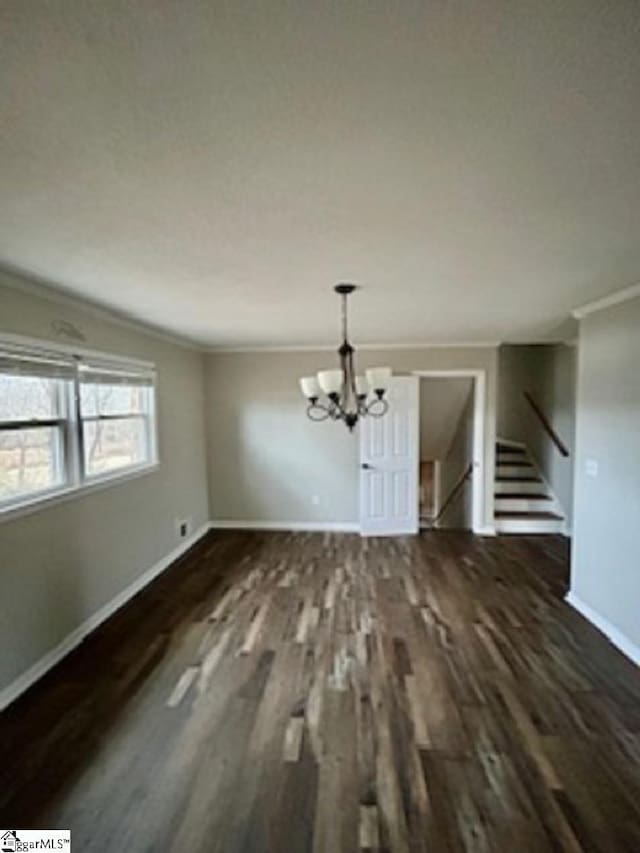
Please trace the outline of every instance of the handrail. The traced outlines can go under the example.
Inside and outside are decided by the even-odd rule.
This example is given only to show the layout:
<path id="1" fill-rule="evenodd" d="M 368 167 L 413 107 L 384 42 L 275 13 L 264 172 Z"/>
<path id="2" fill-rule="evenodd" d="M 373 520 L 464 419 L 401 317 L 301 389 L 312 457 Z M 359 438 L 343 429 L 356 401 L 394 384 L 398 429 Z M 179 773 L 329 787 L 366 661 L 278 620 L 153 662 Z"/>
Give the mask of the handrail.
<path id="1" fill-rule="evenodd" d="M 431 520 L 431 524 L 435 524 L 442 517 L 457 494 L 471 474 L 473 469 L 473 463 L 470 463 L 453 488 L 436 516 Z"/>
<path id="2" fill-rule="evenodd" d="M 570 452 L 562 440 L 555 431 L 545 415 L 531 394 L 527 391 L 523 391 L 523 395 L 540 421 L 543 428 L 563 457 L 570 457 Z"/>

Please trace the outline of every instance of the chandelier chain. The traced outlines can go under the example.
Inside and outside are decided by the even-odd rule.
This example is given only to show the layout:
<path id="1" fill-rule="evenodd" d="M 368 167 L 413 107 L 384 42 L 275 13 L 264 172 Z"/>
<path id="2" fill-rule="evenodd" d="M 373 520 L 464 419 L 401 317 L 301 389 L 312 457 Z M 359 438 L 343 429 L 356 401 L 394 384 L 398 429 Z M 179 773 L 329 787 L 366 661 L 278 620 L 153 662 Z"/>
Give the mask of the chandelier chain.
<path id="1" fill-rule="evenodd" d="M 342 304 L 342 331 L 343 341 L 347 343 L 348 337 L 347 298 L 347 294 L 341 294 Z"/>

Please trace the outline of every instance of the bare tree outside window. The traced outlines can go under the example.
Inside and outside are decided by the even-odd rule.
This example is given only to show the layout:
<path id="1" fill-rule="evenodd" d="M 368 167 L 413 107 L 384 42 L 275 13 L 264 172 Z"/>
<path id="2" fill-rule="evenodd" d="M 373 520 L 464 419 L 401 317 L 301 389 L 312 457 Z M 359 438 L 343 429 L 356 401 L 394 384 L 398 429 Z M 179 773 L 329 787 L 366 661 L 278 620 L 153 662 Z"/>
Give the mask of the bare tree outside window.
<path id="1" fill-rule="evenodd" d="M 83 427 L 85 469 L 88 476 L 97 476 L 106 472 L 136 465 L 144 461 L 149 456 L 149 386 L 121 383 L 117 384 L 95 383 L 83 383 L 81 387 L 81 407 Z"/>
<path id="2" fill-rule="evenodd" d="M 103 479 L 153 464 L 155 459 L 155 392 L 153 368 L 108 357 L 93 359 L 36 346 L 32 348 L 0 341 L 0 513 L 63 491 L 73 491 L 98 479 Z"/>
<path id="3" fill-rule="evenodd" d="M 28 377 L 0 374 L 0 426 L 5 427 L 0 430 L 0 501 L 15 495 L 51 488 L 62 481 L 64 474 L 60 467 L 61 426 L 51 423 L 60 417 L 59 405 L 60 381 L 44 377 Z"/>

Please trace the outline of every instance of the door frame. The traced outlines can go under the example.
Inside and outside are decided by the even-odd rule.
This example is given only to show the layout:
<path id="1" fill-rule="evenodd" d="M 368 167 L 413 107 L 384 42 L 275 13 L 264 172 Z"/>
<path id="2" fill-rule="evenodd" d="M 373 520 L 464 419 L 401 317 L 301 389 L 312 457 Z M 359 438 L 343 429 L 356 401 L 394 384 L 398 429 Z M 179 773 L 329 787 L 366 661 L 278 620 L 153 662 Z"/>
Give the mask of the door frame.
<path id="1" fill-rule="evenodd" d="M 472 500 L 472 531 L 479 535 L 486 535 L 485 514 L 486 503 L 485 496 L 485 447 L 487 390 L 486 370 L 482 369 L 463 369 L 417 370 L 411 371 L 412 375 L 422 378 L 471 378 L 473 382 L 474 405 L 473 416 L 473 451 Z M 419 394 L 418 406 L 420 410 L 421 400 L 421 395 Z"/>

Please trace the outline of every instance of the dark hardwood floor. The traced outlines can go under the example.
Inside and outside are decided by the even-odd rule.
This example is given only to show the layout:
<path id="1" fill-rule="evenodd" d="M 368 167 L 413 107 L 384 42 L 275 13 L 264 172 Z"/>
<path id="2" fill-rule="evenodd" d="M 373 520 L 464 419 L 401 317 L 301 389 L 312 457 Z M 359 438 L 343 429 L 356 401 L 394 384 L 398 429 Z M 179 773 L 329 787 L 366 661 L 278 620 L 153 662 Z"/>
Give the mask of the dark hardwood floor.
<path id="1" fill-rule="evenodd" d="M 364 540 L 350 535 L 227 533 L 211 534 L 121 611 L 0 717 L 0 827 L 70 827 L 75 850 L 277 853 L 375 851 L 640 851 L 640 673 L 562 600 L 568 579 L 565 541 L 555 537 L 479 539 L 463 533 L 429 532 L 416 539 Z"/>

